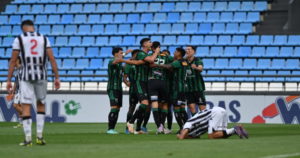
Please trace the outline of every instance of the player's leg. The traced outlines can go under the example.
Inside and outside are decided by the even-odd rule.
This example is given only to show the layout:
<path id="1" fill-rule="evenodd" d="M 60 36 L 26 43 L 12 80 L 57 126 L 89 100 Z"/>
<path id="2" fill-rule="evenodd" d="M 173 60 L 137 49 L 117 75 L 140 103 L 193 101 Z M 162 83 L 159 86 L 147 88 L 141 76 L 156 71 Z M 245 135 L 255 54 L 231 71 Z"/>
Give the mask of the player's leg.
<path id="1" fill-rule="evenodd" d="M 110 112 L 108 116 L 108 129 L 107 134 L 119 134 L 114 130 L 115 128 L 115 127 L 118 117 L 120 105 L 120 99 L 119 92 L 115 90 L 109 90 L 108 92 L 110 100 L 111 107 Z"/>
<path id="2" fill-rule="evenodd" d="M 138 99 L 136 94 L 133 92 L 132 91 L 129 95 L 129 109 L 128 109 L 126 122 L 130 122 L 129 121 L 133 116 L 136 106 L 137 102 L 138 104 Z M 129 134 L 128 128 L 126 125 L 126 129 L 125 133 Z"/>
<path id="3" fill-rule="evenodd" d="M 148 106 L 146 110 L 145 116 L 143 121 L 142 130 L 143 132 L 148 133 L 147 126 L 148 122 L 150 118 L 151 112 L 151 106 Z"/>
<path id="4" fill-rule="evenodd" d="M 161 124 L 164 126 L 168 113 L 168 110 L 169 106 L 167 102 L 167 95 L 168 95 L 167 91 L 167 87 L 165 81 L 160 81 L 159 79 L 159 101 L 161 104 Z"/>
<path id="5" fill-rule="evenodd" d="M 205 91 L 200 91 L 202 92 L 197 93 L 199 99 L 198 104 L 199 108 L 201 111 L 206 109 L 206 102 Z"/>
<path id="6" fill-rule="evenodd" d="M 179 107 L 180 105 L 180 110 L 181 118 L 183 122 L 183 125 L 188 119 L 188 115 L 186 109 L 186 103 L 185 105 L 187 98 L 186 93 L 182 92 L 179 92 L 178 95 L 178 100 L 179 102 L 177 103 Z"/>
<path id="7" fill-rule="evenodd" d="M 158 103 L 159 89 L 160 89 L 159 86 L 158 80 L 152 80 L 148 81 L 148 87 L 151 104 L 152 111 L 155 123 L 157 128 L 157 132 L 159 133 L 163 132 L 163 126 L 161 129 L 161 118 L 159 110 L 159 101 Z"/>
<path id="8" fill-rule="evenodd" d="M 14 107 L 18 114 L 18 123 L 19 121 L 18 125 L 14 126 L 14 128 L 18 128 L 22 127 L 22 105 L 20 103 L 20 89 L 19 92 L 14 95 L 14 102 L 13 107 Z"/>
<path id="9" fill-rule="evenodd" d="M 197 113 L 197 109 L 195 108 L 197 108 L 196 104 L 198 101 L 198 99 L 194 92 L 190 92 L 188 93 L 187 94 L 187 101 L 188 107 L 190 111 L 192 116 L 193 116 Z"/>
<path id="10" fill-rule="evenodd" d="M 170 132 L 171 132 L 172 128 L 173 120 L 173 116 L 172 105 L 170 101 L 169 101 L 168 105 L 169 105 L 168 109 L 167 122 L 167 127 Z"/>
<path id="11" fill-rule="evenodd" d="M 45 145 L 46 143 L 43 137 L 43 133 L 45 121 L 45 107 L 47 91 L 47 81 L 43 80 L 44 81 L 36 81 L 36 83 L 34 85 L 34 91 L 36 96 L 37 104 L 37 109 L 36 122 L 37 138 L 36 143 L 39 145 Z"/>

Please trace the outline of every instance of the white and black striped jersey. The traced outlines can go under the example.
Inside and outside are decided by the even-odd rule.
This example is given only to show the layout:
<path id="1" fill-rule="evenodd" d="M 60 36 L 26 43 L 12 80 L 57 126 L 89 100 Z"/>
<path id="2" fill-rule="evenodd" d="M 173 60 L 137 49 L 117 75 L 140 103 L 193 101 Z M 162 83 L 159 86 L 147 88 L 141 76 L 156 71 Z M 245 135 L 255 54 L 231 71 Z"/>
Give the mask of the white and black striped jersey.
<path id="1" fill-rule="evenodd" d="M 17 94 L 20 88 L 19 82 L 20 82 L 22 74 L 22 67 L 15 69 L 14 73 L 15 81 L 14 83 L 16 84 L 16 88 L 14 92 L 14 94 Z"/>
<path id="2" fill-rule="evenodd" d="M 13 43 L 13 50 L 19 50 L 20 52 L 21 61 L 22 65 L 22 75 L 20 79 L 23 80 L 27 81 L 40 80 L 47 80 L 47 64 L 48 58 L 46 52 L 46 48 L 51 47 L 49 41 L 46 37 L 39 33 L 33 32 L 25 32 L 16 38 Z"/>
<path id="3" fill-rule="evenodd" d="M 207 109 L 202 111 L 196 114 L 186 122 L 185 127 L 189 129 L 189 133 L 188 135 L 193 137 L 197 137 L 208 132 L 209 122 L 209 121 L 212 117 L 212 111 L 211 109 Z"/>

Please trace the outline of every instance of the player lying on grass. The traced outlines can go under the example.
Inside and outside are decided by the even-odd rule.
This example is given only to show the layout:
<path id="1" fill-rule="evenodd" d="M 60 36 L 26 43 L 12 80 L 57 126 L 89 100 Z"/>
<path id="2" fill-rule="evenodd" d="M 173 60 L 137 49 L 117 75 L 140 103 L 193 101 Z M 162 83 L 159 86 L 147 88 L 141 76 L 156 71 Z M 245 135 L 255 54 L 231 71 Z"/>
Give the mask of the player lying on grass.
<path id="1" fill-rule="evenodd" d="M 211 109 L 207 109 L 197 113 L 185 123 L 183 129 L 177 136 L 178 139 L 187 139 L 198 138 L 202 135 L 208 132 L 208 138 L 211 139 L 227 138 L 233 135 L 238 135 L 241 139 L 244 138 L 248 138 L 248 134 L 244 128 L 240 125 L 236 126 L 233 128 L 228 129 L 227 126 L 227 119 L 228 121 L 227 113 L 224 108 L 218 107 L 214 107 Z"/>

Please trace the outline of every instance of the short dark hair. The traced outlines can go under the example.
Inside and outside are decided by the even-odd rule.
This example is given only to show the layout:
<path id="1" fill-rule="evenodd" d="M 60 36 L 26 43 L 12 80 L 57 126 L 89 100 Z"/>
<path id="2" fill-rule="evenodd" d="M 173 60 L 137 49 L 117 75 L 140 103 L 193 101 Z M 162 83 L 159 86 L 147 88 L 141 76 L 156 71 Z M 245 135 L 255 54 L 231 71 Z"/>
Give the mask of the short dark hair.
<path id="1" fill-rule="evenodd" d="M 140 40 L 140 46 L 143 46 L 144 43 L 151 40 L 150 38 L 144 38 Z"/>
<path id="2" fill-rule="evenodd" d="M 124 50 L 120 47 L 114 47 L 112 51 L 112 54 L 113 56 L 120 51 Z"/>
<path id="3" fill-rule="evenodd" d="M 185 47 L 190 47 L 196 52 L 197 47 L 192 45 L 188 45 Z"/>
<path id="4" fill-rule="evenodd" d="M 155 41 L 153 42 L 152 43 L 152 47 L 150 48 L 155 49 L 161 46 L 160 42 L 156 41 Z"/>
<path id="5" fill-rule="evenodd" d="M 180 52 L 181 56 L 184 57 L 186 53 L 186 52 L 183 48 L 179 47 L 175 49 L 177 50 L 176 51 Z"/>
<path id="6" fill-rule="evenodd" d="M 34 24 L 32 20 L 26 20 L 22 21 L 21 26 L 21 28 L 22 30 L 24 25 L 34 26 Z"/>
<path id="7" fill-rule="evenodd" d="M 166 49 L 165 49 L 161 52 L 167 52 L 168 54 L 169 55 L 170 55 L 170 51 Z"/>
<path id="8" fill-rule="evenodd" d="M 138 49 L 134 49 L 132 52 L 132 57 L 135 53 L 136 54 L 142 51 L 143 50 Z"/>

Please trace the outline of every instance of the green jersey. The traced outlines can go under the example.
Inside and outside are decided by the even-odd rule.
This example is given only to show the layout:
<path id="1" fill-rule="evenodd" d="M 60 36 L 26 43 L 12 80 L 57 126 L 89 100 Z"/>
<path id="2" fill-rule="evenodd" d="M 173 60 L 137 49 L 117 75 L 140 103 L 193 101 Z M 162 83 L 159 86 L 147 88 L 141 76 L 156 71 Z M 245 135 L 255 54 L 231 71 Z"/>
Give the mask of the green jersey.
<path id="1" fill-rule="evenodd" d="M 171 65 L 173 69 L 173 81 L 172 83 L 173 91 L 180 92 L 185 92 L 186 90 L 185 84 L 186 76 L 186 70 L 188 66 L 186 59 L 179 59 L 181 60 L 176 60 L 171 63 Z"/>
<path id="2" fill-rule="evenodd" d="M 191 65 L 194 64 L 197 66 L 202 65 L 203 67 L 203 63 L 201 59 L 195 57 L 193 61 L 189 62 L 188 61 L 188 66 L 186 72 L 186 83 L 187 91 L 190 92 L 197 92 L 204 91 L 205 89 L 205 87 L 202 75 L 200 74 L 202 73 L 194 69 L 192 69 Z"/>
<path id="3" fill-rule="evenodd" d="M 156 67 L 152 67 L 154 68 L 150 68 L 149 75 L 149 80 L 153 79 L 164 80 L 166 81 L 168 78 L 167 70 L 162 68 Z M 159 54 L 156 58 L 154 62 L 154 64 L 159 65 L 168 64 L 172 62 L 172 58 L 170 56 L 163 54 Z M 153 53 L 149 54 L 149 55 L 153 55 L 151 54 Z"/>
<path id="4" fill-rule="evenodd" d="M 113 59 L 109 61 L 108 68 L 108 79 L 107 90 L 122 90 L 122 70 L 123 68 L 121 63 L 117 64 L 112 64 L 114 60 L 115 59 Z"/>
<path id="5" fill-rule="evenodd" d="M 136 65 L 134 65 L 126 64 L 124 70 L 124 74 L 128 75 L 128 76 L 130 83 L 130 87 L 129 92 L 131 93 L 133 91 L 133 87 L 135 83 L 134 76 L 135 78 L 136 72 Z"/>
<path id="6" fill-rule="evenodd" d="M 148 81 L 149 65 L 150 64 L 146 63 L 141 65 L 136 65 L 136 75 L 135 73 L 134 80 L 137 81 L 141 81 L 146 82 Z M 138 53 L 135 60 L 144 60 L 148 55 L 148 54 L 142 51 Z"/>

